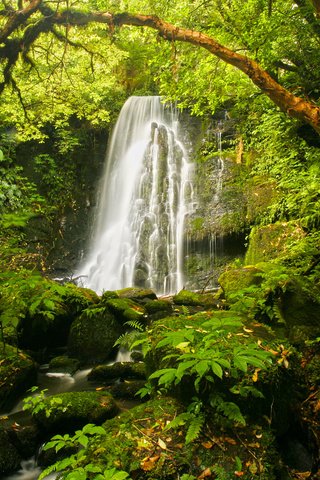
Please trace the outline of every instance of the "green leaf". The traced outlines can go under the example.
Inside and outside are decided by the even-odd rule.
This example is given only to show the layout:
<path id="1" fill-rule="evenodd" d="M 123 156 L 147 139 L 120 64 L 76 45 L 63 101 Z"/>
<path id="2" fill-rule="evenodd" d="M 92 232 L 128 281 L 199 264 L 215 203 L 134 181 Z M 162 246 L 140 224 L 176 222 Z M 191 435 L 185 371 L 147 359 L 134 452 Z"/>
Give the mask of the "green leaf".
<path id="1" fill-rule="evenodd" d="M 239 369 L 245 373 L 247 372 L 248 368 L 246 360 L 243 357 L 237 356 L 233 359 L 234 368 L 235 367 Z"/>
<path id="2" fill-rule="evenodd" d="M 210 362 L 207 360 L 203 360 L 201 361 L 195 365 L 195 369 L 198 375 L 202 378 L 208 370 L 210 365 L 212 369 L 212 362 Z M 221 371 L 222 373 L 222 370 Z"/>
<path id="3" fill-rule="evenodd" d="M 222 379 L 223 373 L 223 371 L 220 365 L 216 362 L 212 361 L 211 363 L 210 361 L 210 367 L 213 373 L 221 379 Z"/>
<path id="4" fill-rule="evenodd" d="M 85 448 L 87 447 L 88 443 L 88 437 L 86 435 L 82 435 L 78 438 L 78 442 Z"/>

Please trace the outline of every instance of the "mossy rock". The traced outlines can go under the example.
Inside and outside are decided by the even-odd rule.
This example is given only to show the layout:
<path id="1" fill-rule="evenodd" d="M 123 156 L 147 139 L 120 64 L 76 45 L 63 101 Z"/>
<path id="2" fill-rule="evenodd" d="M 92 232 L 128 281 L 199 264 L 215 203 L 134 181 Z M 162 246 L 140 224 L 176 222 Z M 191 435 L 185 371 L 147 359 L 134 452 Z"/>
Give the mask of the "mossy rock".
<path id="1" fill-rule="evenodd" d="M 65 291 L 62 296 L 64 302 L 68 310 L 72 314 L 79 314 L 84 310 L 92 305 L 100 303 L 100 299 L 96 292 L 90 289 L 76 286 L 76 285 L 69 283 L 64 285 Z"/>
<path id="2" fill-rule="evenodd" d="M 144 306 L 148 315 L 148 319 L 152 321 L 160 319 L 165 317 L 169 315 L 173 312 L 173 307 L 171 302 L 167 300 L 164 300 L 158 299 L 156 300 L 151 300 L 146 302 Z"/>
<path id="3" fill-rule="evenodd" d="M 107 303 L 105 302 L 111 299 L 119 298 L 119 296 L 116 291 L 104 291 L 104 292 L 101 297 L 101 302 L 103 303 Z"/>
<path id="4" fill-rule="evenodd" d="M 218 301 L 215 295 L 210 293 L 197 293 L 186 290 L 181 290 L 179 293 L 173 296 L 173 300 L 174 304 L 178 305 L 193 306 L 199 306 L 207 308 L 213 308 L 217 306 Z"/>
<path id="5" fill-rule="evenodd" d="M 277 259 L 283 255 L 286 255 L 292 244 L 298 240 L 301 240 L 305 235 L 305 234 L 300 226 L 293 222 L 279 222 L 265 226 L 255 227 L 251 230 L 249 240 L 249 246 L 246 254 L 245 261 L 245 265 L 254 265 L 261 262 Z"/>
<path id="6" fill-rule="evenodd" d="M 116 379 L 131 379 L 129 378 L 146 379 L 146 374 L 145 367 L 144 363 L 126 362 L 117 362 L 112 365 L 99 365 L 93 368 L 89 374 L 87 379 L 94 381 L 108 381 Z"/>
<path id="7" fill-rule="evenodd" d="M 250 287 L 255 286 L 259 286 L 263 280 L 262 271 L 254 266 L 246 266 L 246 267 L 227 270 L 219 277 L 219 283 L 222 289 L 224 296 L 229 303 L 233 303 L 235 300 L 231 297 L 237 292 L 242 291 Z"/>
<path id="8" fill-rule="evenodd" d="M 154 291 L 150 289 L 137 287 L 128 287 L 130 288 L 126 288 L 119 290 L 116 291 L 116 292 L 120 298 L 128 298 L 142 304 L 149 300 L 153 300 L 157 299 L 157 297 Z"/>
<path id="9" fill-rule="evenodd" d="M 103 392 L 90 391 L 92 392 L 67 392 L 49 397 L 43 400 L 43 408 L 32 415 L 42 431 L 56 432 L 62 433 L 72 431 L 83 426 L 88 423 L 100 424 L 107 419 L 114 417 L 118 413 L 118 408 L 111 394 Z"/>
<path id="10" fill-rule="evenodd" d="M 108 387 L 108 391 L 112 394 L 114 398 L 119 399 L 135 401 L 136 403 L 140 403 L 137 394 L 138 391 L 145 386 L 145 380 L 126 380 L 122 382 L 117 382 Z M 146 398 L 143 399 L 146 400 Z"/>
<path id="11" fill-rule="evenodd" d="M 119 322 L 119 323 L 123 324 L 130 321 L 142 323 L 146 322 L 146 311 L 143 306 L 129 298 L 114 298 L 106 301 L 106 305 L 114 315 Z"/>
<path id="12" fill-rule="evenodd" d="M 47 348 L 54 348 L 66 345 L 71 325 L 74 319 L 84 310 L 97 303 L 100 300 L 96 293 L 91 290 L 78 287 L 72 284 L 68 284 L 63 286 L 59 285 L 54 282 L 47 280 L 43 289 L 47 289 L 42 292 L 38 299 L 34 296 L 31 296 L 30 303 L 24 316 L 20 321 L 18 328 L 19 348 L 36 351 Z"/>
<path id="13" fill-rule="evenodd" d="M 98 306 L 89 308 L 83 312 L 81 316 L 72 323 L 68 340 L 68 352 L 70 356 L 79 359 L 83 363 L 88 362 L 97 363 L 108 359 L 114 352 L 114 343 L 123 332 L 123 328 L 106 306 Z"/>
<path id="14" fill-rule="evenodd" d="M 14 472 L 20 468 L 21 458 L 16 448 L 10 441 L 8 433 L 0 426 L 0 475 L 5 475 Z"/>
<path id="15" fill-rule="evenodd" d="M 281 295 L 280 304 L 280 309 L 288 329 L 289 329 L 289 335 L 294 333 L 290 331 L 295 327 L 311 327 L 314 329 L 309 331 L 309 335 L 314 338 L 320 335 L 320 325 L 319 321 L 320 317 L 320 302 L 316 299 L 320 297 L 320 291 L 318 287 L 305 282 L 300 277 L 287 282 L 285 290 Z M 305 337 L 309 336 L 305 328 Z"/>
<path id="16" fill-rule="evenodd" d="M 260 480 L 274 480 L 275 476 L 273 471 L 275 463 L 273 443 L 274 439 L 268 430 L 264 430 L 256 424 L 254 428 L 238 428 L 236 432 L 222 430 L 211 423 L 210 427 L 192 443 L 185 444 L 186 427 L 181 426 L 177 429 L 166 429 L 168 423 L 185 410 L 183 404 L 170 397 L 159 397 L 135 407 L 104 423 L 103 426 L 107 433 L 100 439 L 98 451 L 95 444 L 90 444 L 87 450 L 86 463 L 102 465 L 107 469 L 115 468 L 128 472 L 132 478 L 138 478 L 142 480 L 164 480 L 180 478 L 184 473 L 200 478 L 213 478 L 220 473 L 221 478 L 232 479 L 237 468 L 236 457 L 238 457 L 242 468 L 242 479 L 251 480 L 257 474 Z"/>
<path id="17" fill-rule="evenodd" d="M 78 370 L 80 365 L 80 361 L 77 359 L 62 355 L 62 356 L 55 357 L 50 361 L 49 366 L 49 370 L 52 371 L 60 373 L 68 373 L 72 375 Z"/>
<path id="18" fill-rule="evenodd" d="M 24 353 L 7 344 L 4 351 L 0 346 L 0 409 L 10 408 L 25 391 L 36 383 L 37 379 L 37 369 L 36 365 L 31 358 Z"/>

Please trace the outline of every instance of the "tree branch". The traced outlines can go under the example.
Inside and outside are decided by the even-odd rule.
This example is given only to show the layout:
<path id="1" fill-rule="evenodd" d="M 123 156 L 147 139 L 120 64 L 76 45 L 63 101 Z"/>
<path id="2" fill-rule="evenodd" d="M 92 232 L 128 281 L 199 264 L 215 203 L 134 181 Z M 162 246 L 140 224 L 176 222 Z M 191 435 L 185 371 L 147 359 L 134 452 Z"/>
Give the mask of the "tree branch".
<path id="1" fill-rule="evenodd" d="M 24 9 L 12 12 L 9 13 L 9 18 L 6 24 L 0 33 L 0 43 L 2 43 L 9 37 L 12 32 L 25 23 L 28 18 L 38 9 L 40 4 L 41 4 L 42 0 L 31 0 L 28 6 Z"/>
<path id="2" fill-rule="evenodd" d="M 26 29 L 23 37 L 19 44 L 19 51 L 27 51 L 40 33 L 51 30 L 54 24 L 70 26 L 84 26 L 90 23 L 103 23 L 108 25 L 111 30 L 115 26 L 128 25 L 155 29 L 164 40 L 186 42 L 205 49 L 215 56 L 238 69 L 248 76 L 257 87 L 265 94 L 283 111 L 292 117 L 308 123 L 320 134 L 320 107 L 300 97 L 296 96 L 282 86 L 265 71 L 257 62 L 222 45 L 213 38 L 204 33 L 175 26 L 162 20 L 156 16 L 125 13 L 113 14 L 106 12 L 93 12 L 85 13 L 70 9 L 60 12 L 54 11 L 46 5 L 41 5 L 41 0 L 31 0 L 30 5 L 24 11 L 23 15 L 29 15 L 38 8 L 44 16 L 41 20 Z M 5 27 L 6 35 L 23 22 L 16 12 Z M 9 59 L 6 68 L 10 72 L 17 59 L 17 54 L 13 59 Z M 4 58 L 6 48 L 1 48 L 0 55 Z M 315 3 L 320 6 L 320 0 Z"/>
<path id="3" fill-rule="evenodd" d="M 279 108 L 290 116 L 303 121 L 309 124 L 320 134 L 320 108 L 300 97 L 299 98 L 283 87 L 268 74 L 259 64 L 247 57 L 237 53 L 220 44 L 214 39 L 203 33 L 174 26 L 162 20 L 155 16 L 143 15 L 132 15 L 128 13 L 123 13 L 112 16 L 109 21 L 113 19 L 113 23 L 120 26 L 123 25 L 146 26 L 157 30 L 164 39 L 170 40 L 187 42 L 194 45 L 205 49 L 225 62 L 230 64 L 237 68 L 248 76 L 256 86 L 272 100 Z"/>

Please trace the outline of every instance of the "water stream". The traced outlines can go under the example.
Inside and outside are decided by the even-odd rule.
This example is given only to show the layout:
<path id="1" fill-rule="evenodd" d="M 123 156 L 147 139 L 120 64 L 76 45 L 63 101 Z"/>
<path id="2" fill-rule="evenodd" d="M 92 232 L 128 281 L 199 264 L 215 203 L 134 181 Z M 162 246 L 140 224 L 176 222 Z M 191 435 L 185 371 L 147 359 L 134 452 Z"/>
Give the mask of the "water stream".
<path id="1" fill-rule="evenodd" d="M 182 138 L 177 111 L 171 107 L 167 108 L 161 104 L 160 97 L 132 97 L 127 100 L 121 111 L 110 141 L 100 195 L 99 207 L 92 240 L 87 260 L 76 275 L 84 277 L 84 285 L 99 292 L 134 286 L 149 287 L 160 294 L 172 293 L 182 289 L 184 282 L 183 261 L 184 220 L 194 211 L 195 205 L 192 180 L 193 174 L 193 165 L 189 160 Z"/>

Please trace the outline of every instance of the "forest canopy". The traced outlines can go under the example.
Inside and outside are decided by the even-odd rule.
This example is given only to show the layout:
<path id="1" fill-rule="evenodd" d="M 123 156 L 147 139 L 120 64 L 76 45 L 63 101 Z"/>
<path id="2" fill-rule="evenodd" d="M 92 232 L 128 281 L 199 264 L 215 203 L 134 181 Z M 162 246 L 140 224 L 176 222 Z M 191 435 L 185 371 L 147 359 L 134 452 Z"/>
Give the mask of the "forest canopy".
<path id="1" fill-rule="evenodd" d="M 319 57 L 320 23 L 318 2 L 279 0 L 275 2 L 254 0 L 225 2 L 219 0 L 186 2 L 96 1 L 36 1 L 2 1 L 1 19 L 0 50 L 2 73 L 0 88 L 2 95 L 1 121 L 5 124 L 14 124 L 20 138 L 44 138 L 44 125 L 51 122 L 61 129 L 73 115 L 94 125 L 107 124 L 117 99 L 120 104 L 128 94 L 157 92 L 189 109 L 196 114 L 212 113 L 227 100 L 236 101 L 263 93 L 290 116 L 307 123 L 319 132 Z"/>

